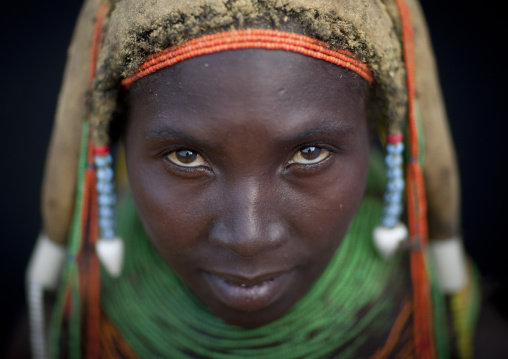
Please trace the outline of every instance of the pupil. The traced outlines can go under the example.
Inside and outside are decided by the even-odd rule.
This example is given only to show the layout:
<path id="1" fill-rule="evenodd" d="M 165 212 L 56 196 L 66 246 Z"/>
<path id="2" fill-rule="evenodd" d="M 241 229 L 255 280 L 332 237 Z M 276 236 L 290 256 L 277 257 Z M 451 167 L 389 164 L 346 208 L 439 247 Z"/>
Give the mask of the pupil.
<path id="1" fill-rule="evenodd" d="M 310 146 L 312 147 L 303 148 L 305 149 L 301 150 L 302 157 L 308 160 L 312 160 L 317 158 L 320 155 L 321 149 L 317 148 L 318 147 Z"/>
<path id="2" fill-rule="evenodd" d="M 197 156 L 197 154 L 192 151 L 188 150 L 181 150 L 176 152 L 176 155 L 179 161 L 180 161 L 183 163 L 191 163 L 195 161 Z"/>

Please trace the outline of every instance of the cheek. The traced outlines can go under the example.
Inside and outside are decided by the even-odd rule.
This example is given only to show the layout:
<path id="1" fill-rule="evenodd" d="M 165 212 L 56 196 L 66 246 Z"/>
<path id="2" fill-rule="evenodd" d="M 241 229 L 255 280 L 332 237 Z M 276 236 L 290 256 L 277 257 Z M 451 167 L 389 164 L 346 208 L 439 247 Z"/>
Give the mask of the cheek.
<path id="1" fill-rule="evenodd" d="M 305 181 L 297 185 L 293 194 L 298 200 L 286 205 L 289 214 L 291 225 L 306 242 L 307 251 L 323 251 L 334 250 L 344 236 L 361 203 L 364 193 L 368 170 L 368 156 L 361 156 L 339 163 L 333 167 L 329 173 L 318 180 L 310 182 Z"/>
<path id="2" fill-rule="evenodd" d="M 207 210 L 207 204 L 209 195 L 208 191 L 204 190 L 205 184 L 181 179 L 176 179 L 168 174 L 162 162 L 154 161 L 137 161 L 133 158 L 128 157 L 127 164 L 131 189 L 140 218 L 149 237 L 160 254 L 169 262 L 177 261 L 180 255 L 199 245 L 206 238 L 211 218 Z"/>

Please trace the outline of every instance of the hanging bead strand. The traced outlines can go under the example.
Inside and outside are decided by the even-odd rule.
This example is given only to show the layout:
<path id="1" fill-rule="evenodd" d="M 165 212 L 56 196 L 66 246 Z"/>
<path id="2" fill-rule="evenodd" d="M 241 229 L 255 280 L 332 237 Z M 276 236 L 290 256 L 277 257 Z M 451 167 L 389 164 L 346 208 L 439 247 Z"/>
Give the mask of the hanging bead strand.
<path id="1" fill-rule="evenodd" d="M 98 210 L 99 238 L 96 247 L 97 253 L 103 265 L 111 276 L 116 277 L 120 275 L 122 267 L 124 250 L 123 241 L 119 238 L 115 237 L 115 215 L 116 195 L 114 189 L 114 172 L 112 166 L 112 157 L 108 147 L 98 146 L 95 149 L 94 163 L 96 167 Z"/>
<path id="2" fill-rule="evenodd" d="M 388 135 L 386 148 L 387 154 L 385 158 L 387 180 L 387 185 L 384 197 L 384 206 L 381 220 L 381 224 L 374 229 L 373 238 L 375 246 L 381 256 L 386 259 L 390 257 L 399 247 L 401 242 L 407 239 L 408 233 L 406 226 L 400 221 L 400 217 L 403 211 L 403 206 L 402 201 L 405 184 L 404 180 L 403 163 L 404 165 L 403 156 L 404 146 L 402 140 L 402 132 L 394 136 Z"/>
<path id="3" fill-rule="evenodd" d="M 387 180 L 388 178 L 387 186 L 384 198 L 384 208 L 381 223 L 384 227 L 391 228 L 395 227 L 400 221 L 400 216 L 402 213 L 403 208 L 402 203 L 402 196 L 405 185 L 403 171 L 403 151 L 404 147 L 402 141 L 402 135 L 398 136 L 388 136 L 388 143 L 386 147 L 387 154 L 385 158 Z"/>
<path id="4" fill-rule="evenodd" d="M 97 186 L 99 218 L 99 232 L 100 238 L 109 239 L 114 237 L 115 220 L 114 217 L 114 205 L 116 201 L 114 190 L 112 163 L 112 157 L 108 150 L 105 154 L 98 154 L 97 148 L 94 158 L 96 168 Z"/>

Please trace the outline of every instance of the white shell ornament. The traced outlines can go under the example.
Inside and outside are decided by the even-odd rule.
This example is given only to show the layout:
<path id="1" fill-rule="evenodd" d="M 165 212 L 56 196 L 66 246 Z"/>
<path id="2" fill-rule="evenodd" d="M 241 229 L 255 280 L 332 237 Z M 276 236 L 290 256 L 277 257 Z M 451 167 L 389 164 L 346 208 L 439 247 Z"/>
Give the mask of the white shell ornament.
<path id="1" fill-rule="evenodd" d="M 453 294 L 461 290 L 468 282 L 468 275 L 467 271 L 466 260 L 461 238 L 457 237 L 447 239 L 430 241 L 429 248 L 434 260 L 437 274 L 438 282 L 442 290 L 446 294 Z"/>
<path id="2" fill-rule="evenodd" d="M 108 273 L 113 277 L 118 277 L 121 273 L 123 264 L 124 250 L 124 245 L 123 241 L 119 238 L 115 237 L 110 239 L 99 239 L 96 245 L 96 252 L 98 256 L 100 261 L 104 266 Z"/>
<path id="3" fill-rule="evenodd" d="M 382 258 L 387 259 L 391 257 L 397 250 L 402 242 L 408 238 L 408 231 L 405 225 L 401 223 L 397 223 L 394 227 L 390 228 L 382 226 L 376 226 L 373 232 L 373 239 L 374 245 L 378 252 Z"/>

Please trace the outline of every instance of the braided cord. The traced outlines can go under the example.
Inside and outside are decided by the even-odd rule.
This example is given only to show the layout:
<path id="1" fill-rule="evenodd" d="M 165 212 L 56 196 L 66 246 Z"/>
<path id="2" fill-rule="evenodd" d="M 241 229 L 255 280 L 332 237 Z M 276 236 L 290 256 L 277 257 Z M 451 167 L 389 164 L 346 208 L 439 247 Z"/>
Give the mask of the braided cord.
<path id="1" fill-rule="evenodd" d="M 80 316 L 81 306 L 81 302 L 79 290 L 79 284 L 78 255 L 81 249 L 82 243 L 82 233 L 83 197 L 87 159 L 88 135 L 89 123 L 85 120 L 83 124 L 80 153 L 78 163 L 77 186 L 74 215 L 70 232 L 68 250 L 68 260 L 64 266 L 63 270 L 61 286 L 59 291 L 57 303 L 51 319 L 49 340 L 50 357 L 60 357 L 60 343 L 62 323 L 64 319 L 67 303 L 69 306 L 70 311 L 69 324 L 69 350 L 72 358 L 79 358 L 80 349 L 81 327 L 81 320 Z"/>
<path id="2" fill-rule="evenodd" d="M 93 289 L 93 282 L 90 286 L 90 278 L 88 274 L 88 283 L 84 284 L 80 277 L 79 265 L 82 259 L 83 240 L 87 237 L 91 205 L 91 218 L 95 217 L 95 205 L 94 200 L 96 196 L 93 192 L 94 176 L 95 171 L 87 168 L 90 157 L 91 143 L 89 137 L 89 127 L 88 118 L 83 119 L 81 143 L 78 162 L 77 182 L 74 215 L 69 236 L 68 247 L 68 260 L 63 269 L 62 279 L 57 301 L 50 326 L 49 343 L 50 357 L 60 357 L 61 328 L 64 321 L 68 322 L 69 346 L 69 358 L 74 359 L 80 359 L 82 350 L 81 345 L 81 329 L 82 304 L 81 294 L 87 295 L 89 305 L 94 302 L 95 296 L 98 303 L 98 296 L 97 291 L 84 290 L 85 285 Z M 103 35 L 103 23 L 109 10 L 108 4 L 100 4 L 95 21 L 90 52 L 89 73 L 89 90 L 95 77 L 96 66 Z M 89 260 L 88 266 L 91 272 L 95 270 L 98 283 L 98 263 L 92 262 L 96 259 L 92 256 Z M 98 327 L 89 325 L 88 332 Z M 97 230 L 93 226 L 89 229 L 92 233 Z M 92 309 L 95 319 L 97 313 Z M 99 339 L 92 336 L 92 341 Z"/>
<path id="3" fill-rule="evenodd" d="M 436 346 L 437 358 L 443 359 L 446 358 L 450 358 L 450 354 L 451 354 L 449 345 L 448 330 L 446 307 L 446 302 L 438 283 L 436 270 L 432 260 L 432 256 L 427 256 L 431 287 L 432 303 L 433 301 L 434 330 L 436 341 Z"/>
<path id="4" fill-rule="evenodd" d="M 432 295 L 429 280 L 428 265 L 426 255 L 426 250 L 428 237 L 427 228 L 427 207 L 423 174 L 420 155 L 421 147 L 420 139 L 422 131 L 418 124 L 416 104 L 415 55 L 415 47 L 412 21 L 410 12 L 405 0 L 395 0 L 399 12 L 402 29 L 401 37 L 402 37 L 404 61 L 405 61 L 408 99 L 408 150 L 410 157 L 406 167 L 407 179 L 406 183 L 408 204 L 408 219 L 410 238 L 420 249 L 411 251 L 411 273 L 413 286 L 414 314 L 414 340 L 417 357 L 424 359 L 430 359 L 435 357 L 435 338 L 432 309 Z"/>
<path id="5" fill-rule="evenodd" d="M 450 299 L 450 304 L 452 315 L 453 328 L 455 333 L 456 341 L 459 357 L 462 359 L 468 359 L 473 358 L 474 354 L 473 347 L 473 338 L 474 328 L 476 324 L 480 308 L 480 292 L 478 276 L 478 272 L 471 262 L 468 263 L 469 277 L 470 279 L 467 286 L 458 292 L 452 295 Z"/>

